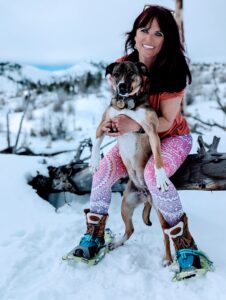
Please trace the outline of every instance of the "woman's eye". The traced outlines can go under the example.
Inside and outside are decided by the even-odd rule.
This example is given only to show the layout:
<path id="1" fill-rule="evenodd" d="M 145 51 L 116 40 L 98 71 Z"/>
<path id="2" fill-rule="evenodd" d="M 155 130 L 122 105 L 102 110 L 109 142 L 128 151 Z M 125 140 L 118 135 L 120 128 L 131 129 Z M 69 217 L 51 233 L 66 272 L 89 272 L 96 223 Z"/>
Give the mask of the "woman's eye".
<path id="1" fill-rule="evenodd" d="M 159 31 L 156 31 L 155 34 L 155 36 L 162 37 L 163 37 L 163 33 Z"/>
<path id="2" fill-rule="evenodd" d="M 148 28 L 141 28 L 140 31 L 144 33 L 148 33 Z"/>

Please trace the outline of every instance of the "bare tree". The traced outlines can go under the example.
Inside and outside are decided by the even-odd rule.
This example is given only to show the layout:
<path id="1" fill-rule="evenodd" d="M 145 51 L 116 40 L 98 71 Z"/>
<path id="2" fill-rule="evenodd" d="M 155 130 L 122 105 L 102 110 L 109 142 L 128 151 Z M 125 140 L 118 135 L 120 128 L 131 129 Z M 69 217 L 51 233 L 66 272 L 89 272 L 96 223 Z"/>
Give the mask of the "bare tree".
<path id="1" fill-rule="evenodd" d="M 24 111 L 20 121 L 19 128 L 18 130 L 15 144 L 13 148 L 13 153 L 16 153 L 19 140 L 20 135 L 21 133 L 23 122 L 25 116 L 31 99 L 31 95 L 30 92 L 26 92 L 25 94 L 24 92 L 24 98 L 26 102 L 25 105 Z"/>
<path id="2" fill-rule="evenodd" d="M 215 66 L 212 72 L 212 79 L 214 87 L 214 94 L 216 101 L 218 105 L 218 109 L 226 116 L 226 106 L 223 102 L 220 96 L 220 91 L 219 86 L 217 82 L 217 74 L 216 76 L 217 69 Z M 201 124 L 210 128 L 215 127 L 219 128 L 225 131 L 226 131 L 226 126 L 223 124 L 221 124 L 214 120 L 209 120 L 205 121 L 200 117 L 196 115 L 197 116 L 194 116 L 190 114 L 186 114 L 186 116 L 198 122 L 194 125 L 196 131 L 197 126 L 198 127 L 200 127 L 200 123 Z"/>
<path id="3" fill-rule="evenodd" d="M 8 111 L 6 116 L 7 130 L 7 144 L 9 149 L 11 147 L 10 136 L 10 122 L 9 118 L 10 114 L 10 111 Z"/>

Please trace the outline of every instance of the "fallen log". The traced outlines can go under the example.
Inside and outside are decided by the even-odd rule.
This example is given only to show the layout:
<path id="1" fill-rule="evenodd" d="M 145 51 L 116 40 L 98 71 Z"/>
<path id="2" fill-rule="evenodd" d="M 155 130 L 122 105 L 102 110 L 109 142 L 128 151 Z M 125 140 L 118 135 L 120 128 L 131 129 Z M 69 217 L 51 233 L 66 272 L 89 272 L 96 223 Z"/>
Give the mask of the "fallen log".
<path id="1" fill-rule="evenodd" d="M 175 174 L 170 178 L 178 190 L 210 190 L 208 191 L 217 190 L 226 190 L 226 153 L 221 153 L 217 152 L 217 148 L 219 144 L 220 138 L 214 136 L 212 144 L 210 146 L 208 151 L 206 150 L 204 142 L 201 136 L 199 136 L 198 139 L 199 146 L 198 153 L 189 155 L 185 161 Z"/>
<path id="2" fill-rule="evenodd" d="M 212 144 L 207 148 L 201 136 L 199 136 L 198 139 L 199 148 L 197 154 L 190 154 L 175 174 L 170 178 L 178 190 L 203 190 L 207 191 L 218 190 L 226 190 L 226 153 L 220 153 L 216 150 L 219 144 L 220 138 L 214 136 Z M 40 196 L 53 204 L 57 208 L 66 202 L 65 199 L 65 192 L 69 192 L 78 195 L 90 193 L 91 189 L 92 176 L 88 167 L 88 162 L 86 162 L 80 158 L 83 150 L 84 150 L 84 141 L 82 141 L 76 155 L 74 160 L 69 164 L 58 167 L 48 167 L 49 173 L 48 177 L 39 174 L 28 182 L 35 189 Z M 112 188 L 112 192 L 123 192 L 128 178 L 123 178 L 116 183 Z M 90 148 L 90 140 L 88 139 L 87 144 Z"/>

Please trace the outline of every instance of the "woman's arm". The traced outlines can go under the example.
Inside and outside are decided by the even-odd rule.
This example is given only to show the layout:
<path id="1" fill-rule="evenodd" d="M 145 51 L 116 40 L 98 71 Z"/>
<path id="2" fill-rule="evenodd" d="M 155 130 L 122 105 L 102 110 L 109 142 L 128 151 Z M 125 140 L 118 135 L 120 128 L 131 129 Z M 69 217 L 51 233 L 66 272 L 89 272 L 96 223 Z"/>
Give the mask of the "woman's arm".
<path id="1" fill-rule="evenodd" d="M 157 131 L 160 132 L 164 132 L 170 129 L 175 119 L 177 114 L 180 110 L 181 108 L 182 96 L 178 96 L 178 97 L 168 99 L 170 100 L 165 100 L 160 102 L 160 107 L 161 115 L 159 118 L 159 125 Z"/>
<path id="2" fill-rule="evenodd" d="M 171 98 L 168 100 L 161 101 L 160 104 L 161 117 L 159 117 L 159 125 L 157 131 L 160 132 L 164 132 L 168 130 L 172 125 L 181 106 L 182 96 L 177 96 L 179 97 Z M 135 132 L 139 130 L 141 128 L 139 124 L 135 121 L 125 115 L 120 115 L 112 119 L 112 126 L 113 130 L 115 128 L 116 132 L 110 133 L 109 132 L 109 127 L 103 128 L 103 132 L 104 130 L 108 136 L 116 137 L 122 134 L 133 131 Z"/>

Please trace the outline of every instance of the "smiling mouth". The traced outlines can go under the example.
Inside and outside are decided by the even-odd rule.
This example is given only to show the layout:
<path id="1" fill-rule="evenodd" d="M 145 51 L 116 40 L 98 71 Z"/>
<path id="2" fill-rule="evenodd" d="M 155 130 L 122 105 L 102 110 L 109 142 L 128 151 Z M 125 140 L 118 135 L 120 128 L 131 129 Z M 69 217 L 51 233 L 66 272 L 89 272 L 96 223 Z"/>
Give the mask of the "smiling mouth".
<path id="1" fill-rule="evenodd" d="M 154 49 L 154 46 L 149 45 L 145 44 L 143 44 L 143 47 L 146 49 Z"/>

